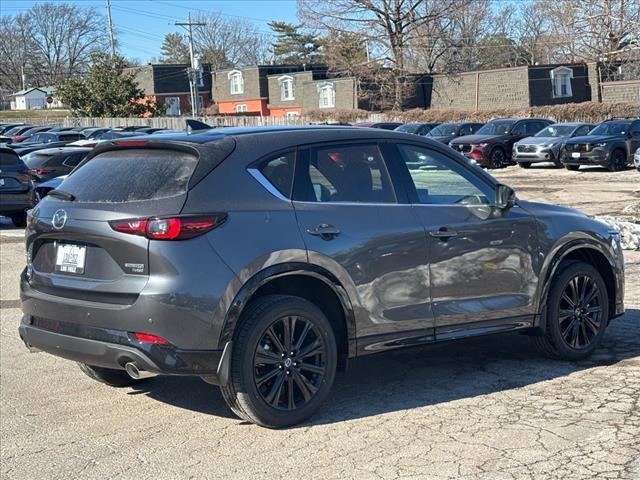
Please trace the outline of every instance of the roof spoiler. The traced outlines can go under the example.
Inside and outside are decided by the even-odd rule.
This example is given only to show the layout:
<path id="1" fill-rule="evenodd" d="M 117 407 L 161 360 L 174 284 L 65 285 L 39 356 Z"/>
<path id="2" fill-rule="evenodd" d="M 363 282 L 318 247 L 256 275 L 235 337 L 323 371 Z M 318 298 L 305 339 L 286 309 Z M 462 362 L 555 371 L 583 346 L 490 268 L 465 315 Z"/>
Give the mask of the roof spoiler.
<path id="1" fill-rule="evenodd" d="M 196 131 L 207 130 L 209 130 L 217 127 L 212 126 L 194 119 L 186 119 L 186 125 L 185 130 L 189 133 Z"/>

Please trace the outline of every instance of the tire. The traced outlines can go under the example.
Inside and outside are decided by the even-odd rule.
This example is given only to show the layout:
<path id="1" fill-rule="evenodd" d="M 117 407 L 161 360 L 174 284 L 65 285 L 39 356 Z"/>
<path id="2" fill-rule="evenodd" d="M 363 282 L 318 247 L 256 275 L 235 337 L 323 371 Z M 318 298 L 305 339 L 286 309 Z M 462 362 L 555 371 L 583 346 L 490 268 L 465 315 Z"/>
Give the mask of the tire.
<path id="1" fill-rule="evenodd" d="M 565 164 L 565 168 L 570 171 L 578 171 L 580 167 L 579 165 L 573 165 Z"/>
<path id="2" fill-rule="evenodd" d="M 300 423 L 317 411 L 328 395 L 334 380 L 337 363 L 337 350 L 334 332 L 327 318 L 319 308 L 307 300 L 292 296 L 268 295 L 258 299 L 243 313 L 235 334 L 231 358 L 230 378 L 227 384 L 220 387 L 223 397 L 233 412 L 246 421 L 270 428 L 284 428 Z M 281 352 L 284 347 L 296 354 L 283 357 Z M 288 337 L 285 330 L 292 328 L 292 334 Z M 302 356 L 305 352 L 319 352 L 312 355 Z M 266 361 L 261 362 L 257 355 Z"/>
<path id="3" fill-rule="evenodd" d="M 626 154 L 622 149 L 617 149 L 613 151 L 610 158 L 610 162 L 607 168 L 609 171 L 614 172 L 623 170 L 626 168 L 627 162 Z"/>
<path id="4" fill-rule="evenodd" d="M 21 213 L 12 215 L 10 217 L 15 227 L 22 228 L 26 227 L 27 221 L 27 215 L 26 211 Z"/>
<path id="5" fill-rule="evenodd" d="M 119 370 L 87 365 L 82 363 L 77 363 L 81 371 L 94 380 L 107 385 L 118 388 L 132 386 L 144 381 L 146 379 L 134 379 L 127 374 L 124 370 Z"/>
<path id="6" fill-rule="evenodd" d="M 489 156 L 489 167 L 493 169 L 502 168 L 505 164 L 507 160 L 506 155 L 503 149 L 499 147 L 495 147 L 491 152 Z"/>
<path id="7" fill-rule="evenodd" d="M 548 297 L 546 317 L 545 334 L 533 338 L 534 343 L 541 353 L 552 358 L 575 361 L 587 358 L 598 348 L 607 326 L 609 318 L 609 300 L 606 286 L 599 272 L 590 264 L 583 262 L 572 262 L 566 264 L 552 281 Z M 573 306 L 568 300 L 580 300 Z M 587 302 L 584 297 L 592 297 Z"/>
<path id="8" fill-rule="evenodd" d="M 529 162 L 523 162 L 519 163 L 519 165 L 521 168 L 528 169 L 531 167 L 531 163 Z"/>

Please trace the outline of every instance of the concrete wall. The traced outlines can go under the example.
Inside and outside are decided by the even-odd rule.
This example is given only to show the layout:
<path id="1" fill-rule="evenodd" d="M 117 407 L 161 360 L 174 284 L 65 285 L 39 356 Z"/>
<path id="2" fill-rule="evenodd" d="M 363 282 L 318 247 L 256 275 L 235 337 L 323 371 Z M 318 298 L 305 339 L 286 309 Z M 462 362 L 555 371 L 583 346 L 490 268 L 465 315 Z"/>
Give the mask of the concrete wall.
<path id="1" fill-rule="evenodd" d="M 529 103 L 529 92 L 528 71 L 527 66 L 503 69 L 482 71 L 448 75 L 434 75 L 433 80 L 433 88 L 431 102 L 431 108 L 447 108 L 471 110 L 477 109 L 512 108 L 527 107 Z"/>
<path id="2" fill-rule="evenodd" d="M 601 84 L 602 88 L 602 103 L 614 103 L 619 102 L 636 103 L 640 108 L 640 80 L 628 80 L 626 81 L 604 82 Z"/>

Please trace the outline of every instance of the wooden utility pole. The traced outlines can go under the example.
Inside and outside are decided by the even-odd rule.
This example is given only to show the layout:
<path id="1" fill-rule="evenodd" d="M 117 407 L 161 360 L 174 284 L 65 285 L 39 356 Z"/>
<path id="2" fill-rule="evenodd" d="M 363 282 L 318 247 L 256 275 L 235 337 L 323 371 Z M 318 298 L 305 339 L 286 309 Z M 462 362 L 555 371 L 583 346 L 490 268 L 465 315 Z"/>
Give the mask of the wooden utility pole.
<path id="1" fill-rule="evenodd" d="M 189 12 L 188 22 L 176 22 L 175 25 L 185 27 L 188 32 L 189 41 L 190 59 L 191 66 L 188 70 L 188 76 L 190 85 L 191 103 L 191 115 L 194 119 L 198 113 L 196 76 L 198 67 L 196 61 L 194 53 L 193 40 L 193 26 L 204 26 L 207 24 L 203 22 L 192 22 L 190 13 Z"/>
<path id="2" fill-rule="evenodd" d="M 110 43 L 111 53 L 111 59 L 115 56 L 116 51 L 115 50 L 115 43 L 113 31 L 113 27 L 111 11 L 111 7 L 110 0 L 106 0 L 107 15 L 108 23 L 108 27 Z"/>

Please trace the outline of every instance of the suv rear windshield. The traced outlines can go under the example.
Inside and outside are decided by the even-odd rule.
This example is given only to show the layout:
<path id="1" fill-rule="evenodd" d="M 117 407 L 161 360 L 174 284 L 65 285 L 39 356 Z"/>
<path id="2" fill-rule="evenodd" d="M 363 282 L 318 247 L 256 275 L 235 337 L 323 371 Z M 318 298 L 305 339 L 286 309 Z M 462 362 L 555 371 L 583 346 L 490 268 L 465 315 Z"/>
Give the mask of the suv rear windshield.
<path id="1" fill-rule="evenodd" d="M 78 202 L 105 202 L 116 203 L 155 200 L 178 196 L 186 193 L 189 180 L 195 169 L 199 159 L 191 154 L 172 150 L 140 149 L 127 149 L 106 152 L 95 157 L 75 171 L 64 182 L 61 189 L 75 196 Z"/>

